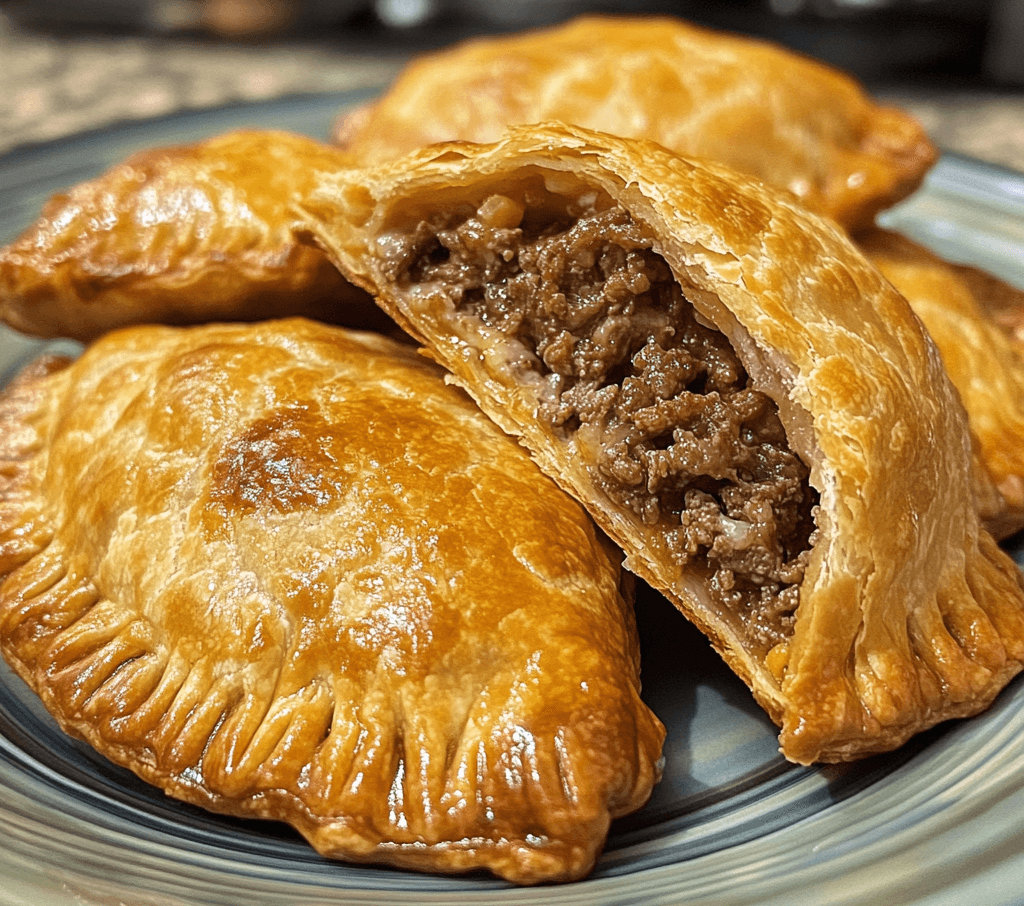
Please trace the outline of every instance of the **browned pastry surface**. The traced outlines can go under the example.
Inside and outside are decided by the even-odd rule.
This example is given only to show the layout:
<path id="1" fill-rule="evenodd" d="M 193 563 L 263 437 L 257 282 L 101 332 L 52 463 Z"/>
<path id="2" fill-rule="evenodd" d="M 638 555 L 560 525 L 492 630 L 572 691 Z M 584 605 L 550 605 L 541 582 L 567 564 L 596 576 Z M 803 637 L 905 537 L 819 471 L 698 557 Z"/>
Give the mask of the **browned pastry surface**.
<path id="1" fill-rule="evenodd" d="M 577 506 L 432 363 L 383 338 L 295 320 L 254 325 L 126 329 L 101 339 L 73 364 L 45 360 L 30 368 L 0 397 L 0 641 L 5 657 L 66 729 L 173 796 L 220 812 L 289 821 L 327 856 L 439 871 L 485 868 L 518 883 L 573 879 L 590 870 L 613 818 L 644 804 L 659 773 L 663 728 L 639 698 L 639 648 L 620 554 Z"/>
<path id="2" fill-rule="evenodd" d="M 681 154 L 715 159 L 790 191 L 806 205 L 849 226 L 868 224 L 877 212 L 913 192 L 936 157 L 936 150 L 919 124 L 905 112 L 875 103 L 853 79 L 827 66 L 769 43 L 702 28 L 671 18 L 583 17 L 561 26 L 510 36 L 476 39 L 414 60 L 379 101 L 340 120 L 334 139 L 362 160 L 373 163 L 393 158 L 428 143 L 448 140 L 495 141 L 507 125 L 559 120 L 622 136 L 652 139 Z"/>
<path id="3" fill-rule="evenodd" d="M 781 727 L 781 751 L 794 761 L 841 760 L 892 748 L 939 720 L 980 712 L 1019 669 L 1024 655 L 1024 596 L 1017 568 L 978 523 L 971 478 L 971 441 L 964 410 L 934 345 L 906 302 L 839 230 L 766 187 L 716 165 L 681 159 L 657 145 L 551 124 L 515 128 L 496 146 L 452 142 L 358 174 L 324 174 L 320 190 L 297 213 L 314 241 L 432 351 L 498 424 L 521 437 L 540 465 L 581 501 L 627 553 L 627 565 L 668 595 L 704 631 Z"/>
<path id="4" fill-rule="evenodd" d="M 196 144 L 142 151 L 98 177 L 51 198 L 34 224 L 0 253 L 0 320 L 26 334 L 87 340 L 116 327 L 145 322 L 180 324 L 218 320 L 248 320 L 291 314 L 316 315 L 351 326 L 379 326 L 387 323 L 375 305 L 340 276 L 318 251 L 294 243 L 286 215 L 293 193 L 309 190 L 309 174 L 318 167 L 339 166 L 343 156 L 334 148 L 300 136 L 274 131 L 237 131 Z"/>
<path id="5" fill-rule="evenodd" d="M 1020 356 L 1024 356 L 1024 290 L 1010 284 L 980 269 L 967 265 L 944 262 L 944 266 L 954 271 L 958 279 L 965 284 L 978 304 L 992 319 L 995 323 L 1011 340 Z"/>
<path id="6" fill-rule="evenodd" d="M 987 524 L 998 534 L 1007 535 L 1024 527 L 1024 348 L 997 322 L 999 305 L 1017 296 L 1017 309 L 1024 312 L 1024 292 L 974 268 L 952 264 L 908 238 L 890 230 L 875 229 L 857 236 L 857 241 L 868 257 L 907 299 L 937 344 L 951 379 L 962 398 L 979 445 L 979 454 L 999 496 L 981 510 Z"/>

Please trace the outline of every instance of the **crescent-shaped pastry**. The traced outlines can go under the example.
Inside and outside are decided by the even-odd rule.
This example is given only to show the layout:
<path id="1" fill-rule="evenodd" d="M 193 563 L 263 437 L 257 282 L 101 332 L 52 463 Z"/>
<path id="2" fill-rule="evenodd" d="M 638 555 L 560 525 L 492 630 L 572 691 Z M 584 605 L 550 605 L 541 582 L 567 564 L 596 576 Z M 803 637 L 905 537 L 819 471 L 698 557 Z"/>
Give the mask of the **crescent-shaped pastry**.
<path id="1" fill-rule="evenodd" d="M 257 320 L 263 317 L 305 313 L 353 326 L 385 326 L 380 309 L 342 278 L 319 251 L 294 243 L 286 214 L 294 192 L 308 191 L 310 173 L 317 168 L 340 165 L 337 148 L 280 131 L 236 131 L 195 144 L 149 150 L 135 154 L 102 175 L 50 198 L 37 221 L 0 253 L 0 320 L 17 330 L 31 335 L 89 340 L 112 328 L 138 323 L 186 324 L 219 320 Z"/>
<path id="2" fill-rule="evenodd" d="M 563 493 L 432 364 L 384 337 L 348 332 L 299 319 L 255 325 L 128 328 L 97 341 L 74 364 L 46 361 L 28 369 L 0 399 L 0 644 L 11 666 L 36 691 L 63 728 L 177 798 L 223 813 L 289 821 L 325 856 L 448 872 L 485 868 L 518 883 L 579 878 L 591 868 L 613 817 L 642 806 L 659 774 L 663 728 L 639 698 L 638 645 L 620 554 L 576 503 Z"/>
<path id="3" fill-rule="evenodd" d="M 907 299 L 930 333 L 941 353 L 949 375 L 964 403 L 972 430 L 977 438 L 981 461 L 998 495 L 981 513 L 986 525 L 999 537 L 1024 529 L 1024 349 L 997 323 L 998 311 L 989 311 L 1015 295 L 1024 300 L 1022 292 L 977 269 L 951 263 L 910 239 L 890 230 L 876 229 L 856 235 L 857 242 L 873 263 Z"/>
<path id="4" fill-rule="evenodd" d="M 382 162 L 432 142 L 458 139 L 483 143 L 498 139 L 507 125 L 552 121 L 571 123 L 617 135 L 654 140 L 681 154 L 717 160 L 791 192 L 806 205 L 850 227 L 870 223 L 878 212 L 916 189 L 938 154 L 920 125 L 905 112 L 875 103 L 852 78 L 828 66 L 767 42 L 701 28 L 673 18 L 588 16 L 556 27 L 509 36 L 479 38 L 412 60 L 382 99 L 339 120 L 334 140 L 365 163 Z"/>
<path id="5" fill-rule="evenodd" d="M 963 407 L 929 338 L 905 301 L 838 229 L 779 194 L 722 167 L 680 158 L 657 145 L 551 124 L 512 128 L 500 143 L 439 145 L 359 174 L 323 174 L 320 189 L 296 211 L 303 230 L 431 351 L 500 426 L 522 438 L 541 466 L 584 504 L 627 555 L 627 566 L 662 591 L 703 630 L 780 726 L 781 752 L 796 762 L 841 760 L 895 747 L 924 727 L 983 709 L 1020 668 L 1024 650 L 1024 597 L 1018 568 L 979 525 L 970 479 L 971 441 Z"/>

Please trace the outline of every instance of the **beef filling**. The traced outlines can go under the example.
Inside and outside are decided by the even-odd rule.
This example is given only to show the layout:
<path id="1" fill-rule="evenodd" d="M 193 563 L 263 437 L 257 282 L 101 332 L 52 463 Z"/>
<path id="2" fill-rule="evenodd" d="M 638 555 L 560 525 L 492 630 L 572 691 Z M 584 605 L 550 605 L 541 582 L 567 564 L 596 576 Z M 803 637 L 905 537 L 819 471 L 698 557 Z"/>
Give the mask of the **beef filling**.
<path id="1" fill-rule="evenodd" d="M 812 541 L 816 495 L 808 483 L 808 469 L 789 447 L 774 401 L 754 387 L 726 337 L 701 322 L 664 261 L 652 249 L 652 242 L 625 211 L 617 207 L 529 223 L 516 201 L 495 195 L 476 211 L 449 216 L 444 226 L 425 222 L 412 237 L 399 280 L 447 287 L 457 311 L 475 316 L 490 328 L 517 341 L 536 357 L 535 366 L 545 385 L 540 415 L 562 436 L 575 432 L 599 442 L 591 479 L 614 503 L 630 508 L 644 523 L 658 525 L 672 555 L 679 564 L 705 563 L 720 607 L 742 619 L 748 639 L 765 652 L 791 633 L 798 592 Z"/>

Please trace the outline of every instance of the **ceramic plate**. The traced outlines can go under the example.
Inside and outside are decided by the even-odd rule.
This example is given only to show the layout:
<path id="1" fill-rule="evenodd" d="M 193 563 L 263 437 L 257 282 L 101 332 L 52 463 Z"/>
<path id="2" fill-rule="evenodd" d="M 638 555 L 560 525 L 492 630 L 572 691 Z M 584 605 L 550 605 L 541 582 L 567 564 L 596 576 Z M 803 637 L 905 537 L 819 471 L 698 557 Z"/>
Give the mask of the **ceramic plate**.
<path id="1" fill-rule="evenodd" d="M 644 810 L 614 825 L 605 854 L 590 879 L 569 886 L 517 889 L 486 876 L 440 877 L 327 862 L 283 825 L 227 819 L 176 803 L 61 733 L 32 695 L 6 668 L 0 670 L 0 901 L 5 906 L 314 906 L 318 904 L 620 904 L 724 906 L 896 904 L 978 906 L 1024 902 L 1024 682 L 1013 682 L 986 715 L 972 721 L 950 723 L 922 735 L 898 752 L 849 765 L 801 769 L 777 755 L 776 732 L 742 685 L 666 601 L 645 587 L 638 602 L 645 698 L 668 726 L 665 778 Z M 284 128 L 325 138 L 337 113 L 368 95 L 323 95 L 193 113 L 84 134 L 65 141 L 21 149 L 0 159 L 0 242 L 7 242 L 31 222 L 49 194 L 101 172 L 136 149 L 188 141 L 241 126 Z M 951 258 L 977 264 L 1024 286 L 1024 175 L 945 155 L 920 193 L 887 215 L 887 221 Z M 0 381 L 48 345 L 0 329 Z M 1009 544 L 1019 563 L 1024 563 L 1024 542 Z"/>

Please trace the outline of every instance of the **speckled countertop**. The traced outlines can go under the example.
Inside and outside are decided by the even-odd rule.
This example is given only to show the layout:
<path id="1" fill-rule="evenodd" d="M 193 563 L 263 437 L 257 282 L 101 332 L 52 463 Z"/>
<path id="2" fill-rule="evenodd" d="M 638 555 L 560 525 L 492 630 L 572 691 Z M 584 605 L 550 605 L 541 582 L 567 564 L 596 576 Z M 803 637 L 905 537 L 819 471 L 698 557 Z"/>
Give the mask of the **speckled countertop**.
<path id="1" fill-rule="evenodd" d="M 371 52 L 337 34 L 309 40 L 285 40 L 254 45 L 196 39 L 126 35 L 59 36 L 21 30 L 0 12 L 0 152 L 120 121 L 242 101 L 264 100 L 288 95 L 370 87 L 386 84 L 408 56 L 408 51 L 376 48 Z M 922 122 L 940 147 L 1024 171 L 1024 94 L 948 87 L 876 88 L 875 95 L 911 110 Z"/>
<path id="2" fill-rule="evenodd" d="M 63 36 L 21 31 L 0 13 L 0 152 L 123 121 L 239 102 L 266 100 L 294 94 L 336 91 L 384 85 L 400 67 L 404 54 L 362 54 L 326 41 L 291 41 L 250 45 L 185 38 L 168 38 L 132 35 L 101 35 Z"/>

